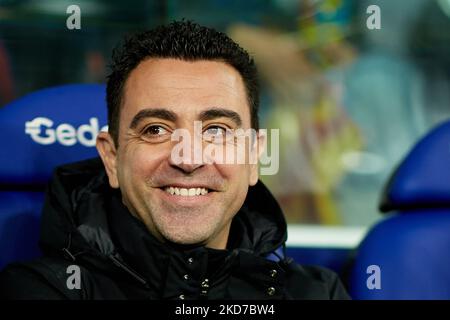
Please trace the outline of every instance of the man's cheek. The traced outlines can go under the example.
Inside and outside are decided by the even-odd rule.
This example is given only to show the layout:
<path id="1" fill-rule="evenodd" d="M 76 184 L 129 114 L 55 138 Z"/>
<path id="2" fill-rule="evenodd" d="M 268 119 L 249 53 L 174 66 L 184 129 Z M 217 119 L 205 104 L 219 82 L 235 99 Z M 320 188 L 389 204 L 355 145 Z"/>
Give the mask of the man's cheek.
<path id="1" fill-rule="evenodd" d="M 221 174 L 226 182 L 226 191 L 231 194 L 239 196 L 242 192 L 246 192 L 248 186 L 249 174 L 249 170 L 247 165 L 224 165 L 219 168 Z"/>
<path id="2" fill-rule="evenodd" d="M 142 175 L 142 173 L 147 171 L 147 168 L 151 167 L 152 161 L 152 160 L 149 156 L 153 153 L 149 152 L 145 152 L 145 150 L 133 150 L 128 154 L 126 155 L 127 163 L 126 165 L 128 169 L 128 173 L 134 175 Z"/>

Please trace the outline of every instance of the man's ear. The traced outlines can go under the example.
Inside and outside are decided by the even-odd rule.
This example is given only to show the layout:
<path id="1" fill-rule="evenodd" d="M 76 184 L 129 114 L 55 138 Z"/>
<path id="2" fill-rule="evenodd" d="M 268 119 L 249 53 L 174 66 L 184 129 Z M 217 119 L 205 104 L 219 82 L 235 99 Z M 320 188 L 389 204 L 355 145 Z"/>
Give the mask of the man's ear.
<path id="1" fill-rule="evenodd" d="M 116 147 L 113 139 L 108 132 L 99 132 L 96 141 L 96 147 L 102 160 L 106 170 L 109 179 L 109 183 L 112 188 L 119 188 L 119 185 L 117 175 L 117 156 Z"/>
<path id="2" fill-rule="evenodd" d="M 258 182 L 259 176 L 259 160 L 264 152 L 265 151 L 266 141 L 267 137 L 265 131 L 259 129 L 256 134 L 256 138 L 254 139 L 252 149 L 251 147 L 250 166 L 250 178 L 249 185 L 254 186 Z"/>

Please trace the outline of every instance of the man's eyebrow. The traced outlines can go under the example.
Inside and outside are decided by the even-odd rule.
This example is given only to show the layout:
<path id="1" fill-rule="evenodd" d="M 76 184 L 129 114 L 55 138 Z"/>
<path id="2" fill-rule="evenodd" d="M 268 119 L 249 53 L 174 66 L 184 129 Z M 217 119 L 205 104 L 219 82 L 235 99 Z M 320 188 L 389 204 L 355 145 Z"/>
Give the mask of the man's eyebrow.
<path id="1" fill-rule="evenodd" d="M 239 128 L 242 124 L 242 120 L 238 113 L 235 112 L 231 110 L 220 108 L 214 108 L 212 109 L 206 110 L 200 113 L 199 119 L 202 121 L 206 121 L 215 119 L 223 117 L 231 119 Z"/>
<path id="2" fill-rule="evenodd" d="M 166 109 L 160 108 L 152 108 L 150 109 L 144 109 L 138 112 L 133 118 L 131 122 L 129 127 L 132 129 L 136 128 L 140 121 L 146 118 L 150 117 L 163 119 L 169 121 L 174 122 L 178 119 L 175 113 Z"/>

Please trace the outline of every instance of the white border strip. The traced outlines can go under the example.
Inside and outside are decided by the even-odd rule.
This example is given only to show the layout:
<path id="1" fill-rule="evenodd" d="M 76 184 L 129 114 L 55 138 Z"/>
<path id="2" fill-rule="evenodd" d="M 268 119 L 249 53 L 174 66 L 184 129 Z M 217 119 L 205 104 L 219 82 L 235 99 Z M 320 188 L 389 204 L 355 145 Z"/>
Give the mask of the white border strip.
<path id="1" fill-rule="evenodd" d="M 301 247 L 324 248 L 346 248 L 351 249 L 356 248 L 368 232 L 368 227 L 329 226 L 317 226 L 290 224 L 288 227 L 288 236 L 287 247 Z"/>

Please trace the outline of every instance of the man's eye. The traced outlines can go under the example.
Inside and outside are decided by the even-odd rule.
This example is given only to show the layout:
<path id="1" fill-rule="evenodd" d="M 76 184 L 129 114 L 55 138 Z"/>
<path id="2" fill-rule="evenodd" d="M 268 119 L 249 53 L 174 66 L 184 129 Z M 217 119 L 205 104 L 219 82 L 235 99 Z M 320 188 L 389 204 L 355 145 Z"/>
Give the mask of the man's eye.
<path id="1" fill-rule="evenodd" d="M 223 140 L 227 140 L 232 136 L 232 132 L 230 129 L 219 126 L 211 126 L 204 130 L 204 135 L 205 140 L 219 142 Z"/>
<path id="2" fill-rule="evenodd" d="M 210 127 L 205 130 L 205 134 L 208 136 L 221 136 L 226 134 L 226 129 L 218 126 L 213 126 L 211 127 Z"/>
<path id="3" fill-rule="evenodd" d="M 168 133 L 168 130 L 161 126 L 157 125 L 151 125 L 144 129 L 143 133 L 148 136 L 155 136 L 155 137 L 164 135 Z"/>

